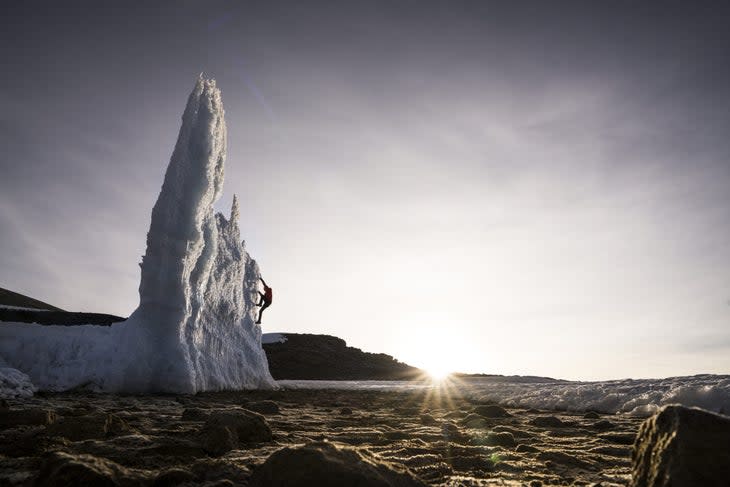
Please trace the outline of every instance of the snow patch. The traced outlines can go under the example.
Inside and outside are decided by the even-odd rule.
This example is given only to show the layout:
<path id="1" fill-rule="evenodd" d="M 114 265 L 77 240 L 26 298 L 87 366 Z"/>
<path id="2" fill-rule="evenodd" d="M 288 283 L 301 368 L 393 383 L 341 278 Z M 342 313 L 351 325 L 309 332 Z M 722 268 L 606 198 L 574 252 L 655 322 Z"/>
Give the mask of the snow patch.
<path id="1" fill-rule="evenodd" d="M 264 333 L 262 336 L 262 344 L 285 343 L 288 339 L 281 333 Z"/>
<path id="2" fill-rule="evenodd" d="M 505 406 L 573 411 L 586 411 L 590 410 L 607 413 L 622 413 L 638 416 L 648 416 L 659 410 L 662 406 L 670 404 L 680 404 L 690 407 L 695 406 L 712 411 L 724 413 L 730 412 L 730 376 L 705 374 L 686 377 L 675 377 L 663 379 L 628 379 L 594 382 L 580 382 L 562 381 L 554 383 L 532 384 L 493 383 L 482 381 L 473 385 L 472 396 L 482 400 L 494 400 Z"/>
<path id="3" fill-rule="evenodd" d="M 10 367 L 0 356 L 0 398 L 31 397 L 37 389 L 32 383 L 27 375 L 14 368 Z"/>
<path id="4" fill-rule="evenodd" d="M 629 379 L 593 382 L 555 381 L 526 381 L 520 377 L 487 377 L 452 379 L 445 385 L 405 381 L 313 381 L 289 380 L 277 381 L 281 387 L 293 389 L 355 389 L 410 390 L 428 388 L 447 387 L 450 394 L 459 394 L 481 401 L 493 401 L 503 406 L 577 412 L 592 411 L 643 416 L 651 416 L 666 404 L 680 404 L 690 407 L 697 407 L 724 414 L 730 413 L 730 376 L 705 374 L 695 376 L 637 380 Z"/>

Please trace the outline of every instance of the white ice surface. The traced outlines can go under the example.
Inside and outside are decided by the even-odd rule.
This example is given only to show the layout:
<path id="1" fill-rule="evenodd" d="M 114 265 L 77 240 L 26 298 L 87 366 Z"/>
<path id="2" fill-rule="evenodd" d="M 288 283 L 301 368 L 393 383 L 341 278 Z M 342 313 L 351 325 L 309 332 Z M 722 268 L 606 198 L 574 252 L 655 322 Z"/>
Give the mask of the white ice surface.
<path id="1" fill-rule="evenodd" d="M 264 333 L 262 336 L 262 344 L 283 343 L 287 341 L 287 338 L 283 334 L 279 333 Z"/>
<path id="2" fill-rule="evenodd" d="M 223 182 L 226 142 L 226 129 L 220 92 L 213 81 L 201 77 L 190 96 L 183 116 L 179 137 L 168 167 L 159 197 L 153 209 L 145 256 L 141 264 L 140 305 L 126 321 L 109 326 L 44 326 L 28 324 L 3 324 L 0 328 L 0 354 L 11 366 L 28 374 L 35 385 L 41 390 L 62 390 L 79 387 L 102 391 L 193 393 L 208 390 L 275 387 L 261 343 L 261 329 L 256 323 L 259 268 L 245 250 L 238 228 L 239 204 L 235 197 L 230 220 L 213 212 L 213 204 L 220 196 Z"/>
<path id="3" fill-rule="evenodd" d="M 36 391 L 36 387 L 31 382 L 29 376 L 10 366 L 0 357 L 0 398 L 29 397 Z"/>
<path id="4" fill-rule="evenodd" d="M 534 378 L 527 380 L 523 377 L 499 377 L 473 378 L 457 380 L 453 379 L 441 385 L 403 381 L 277 381 L 284 388 L 311 388 L 411 390 L 420 388 L 441 387 L 449 393 L 462 394 L 477 399 L 494 401 L 505 406 L 568 411 L 586 411 L 590 410 L 607 413 L 620 413 L 647 417 L 666 404 L 680 404 L 699 407 L 709 410 L 726 414 L 730 413 L 730 375 L 701 375 L 660 379 L 629 379 L 595 382 L 553 381 Z"/>

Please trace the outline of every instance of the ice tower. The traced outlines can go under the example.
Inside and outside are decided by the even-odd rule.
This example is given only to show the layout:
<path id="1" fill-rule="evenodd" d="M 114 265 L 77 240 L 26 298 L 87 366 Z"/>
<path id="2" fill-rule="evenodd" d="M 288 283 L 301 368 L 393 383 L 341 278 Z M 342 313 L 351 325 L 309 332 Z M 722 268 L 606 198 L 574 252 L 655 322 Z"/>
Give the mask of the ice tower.
<path id="1" fill-rule="evenodd" d="M 88 325 L 67 327 L 21 324 L 0 326 L 0 355 L 11 366 L 29 375 L 34 384 L 42 389 L 59 390 L 82 386 L 104 391 L 192 393 L 207 390 L 274 387 L 261 341 L 261 329 L 255 323 L 259 268 L 245 250 L 238 227 L 239 203 L 235 196 L 230 219 L 213 211 L 213 204 L 221 196 L 226 152 L 226 129 L 220 92 L 213 81 L 200 76 L 184 110 L 179 136 L 168 167 L 159 197 L 153 209 L 145 254 L 141 263 L 140 304 L 127 321 L 107 327 Z"/>

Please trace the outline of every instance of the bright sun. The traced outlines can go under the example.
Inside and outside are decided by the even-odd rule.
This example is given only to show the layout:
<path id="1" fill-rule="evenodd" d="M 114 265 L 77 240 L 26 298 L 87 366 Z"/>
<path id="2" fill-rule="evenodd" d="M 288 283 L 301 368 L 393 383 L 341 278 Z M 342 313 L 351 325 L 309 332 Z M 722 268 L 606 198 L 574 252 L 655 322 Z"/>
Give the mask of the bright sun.
<path id="1" fill-rule="evenodd" d="M 452 341 L 451 337 L 444 337 L 442 333 L 437 333 L 427 329 L 422 329 L 415 333 L 410 333 L 402 338 L 399 343 L 401 350 L 398 355 L 403 361 L 421 369 L 433 382 L 441 382 L 460 368 L 461 353 L 463 347 L 455 347 L 445 341 Z"/>
<path id="2" fill-rule="evenodd" d="M 445 364 L 434 364 L 424 368 L 432 380 L 436 381 L 440 381 L 444 379 L 450 375 L 453 371 L 448 368 Z"/>

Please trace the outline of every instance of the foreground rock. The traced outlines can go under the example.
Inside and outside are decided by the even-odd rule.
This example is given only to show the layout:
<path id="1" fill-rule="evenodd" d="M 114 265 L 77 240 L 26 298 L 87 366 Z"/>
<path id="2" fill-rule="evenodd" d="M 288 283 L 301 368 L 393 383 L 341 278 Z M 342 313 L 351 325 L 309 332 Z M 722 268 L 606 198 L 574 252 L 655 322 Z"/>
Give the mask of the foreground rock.
<path id="1" fill-rule="evenodd" d="M 272 440 L 272 432 L 264 417 L 251 411 L 241 410 L 237 411 L 213 412 L 205 423 L 201 431 L 204 450 L 212 456 L 219 456 L 237 448 L 240 444 L 265 442 Z"/>
<path id="2" fill-rule="evenodd" d="M 730 483 L 730 418 L 699 409 L 674 405 L 666 407 L 642 424 L 634 444 L 631 487 L 727 487 Z"/>
<path id="3" fill-rule="evenodd" d="M 133 433 L 135 432 L 125 421 L 114 414 L 95 414 L 83 416 L 71 417 L 66 417 L 54 423 L 47 426 L 46 433 L 50 436 L 61 436 L 73 441 L 80 441 L 90 439 L 100 439 L 109 436 L 113 436 Z"/>
<path id="4" fill-rule="evenodd" d="M 362 450 L 325 442 L 317 442 L 294 448 L 285 448 L 274 453 L 253 474 L 250 485 L 254 487 L 298 487 L 319 486 L 323 487 L 356 486 L 395 487 L 426 486 L 403 466 L 384 461 Z"/>
<path id="5" fill-rule="evenodd" d="M 138 474 L 122 466 L 108 460 L 84 454 L 73 455 L 61 452 L 55 452 L 48 455 L 45 459 L 39 475 L 34 484 L 39 487 L 84 486 L 88 487 L 127 486 L 134 487 L 142 485 L 144 478 Z"/>
<path id="6" fill-rule="evenodd" d="M 48 425 L 54 423 L 57 419 L 57 415 L 52 411 L 41 409 L 27 409 L 13 410 L 6 408 L 0 411 L 0 428 L 13 427 L 23 425 Z"/>
<path id="7" fill-rule="evenodd" d="M 476 414 L 486 418 L 502 418 L 511 417 L 511 414 L 507 412 L 504 408 L 496 405 L 479 405 L 474 408 L 473 412 Z"/>

